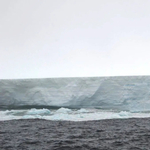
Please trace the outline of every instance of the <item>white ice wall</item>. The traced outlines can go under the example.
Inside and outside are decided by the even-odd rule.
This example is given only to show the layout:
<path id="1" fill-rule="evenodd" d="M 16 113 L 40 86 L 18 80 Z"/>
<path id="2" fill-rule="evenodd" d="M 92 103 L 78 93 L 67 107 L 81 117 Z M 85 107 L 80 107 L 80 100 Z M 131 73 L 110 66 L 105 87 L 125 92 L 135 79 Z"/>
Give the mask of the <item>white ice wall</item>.
<path id="1" fill-rule="evenodd" d="M 139 76 L 131 77 L 100 77 L 78 78 L 56 78 L 42 79 L 6 80 L 0 80 L 0 107 L 12 107 L 28 105 L 41 106 L 39 105 L 52 106 L 59 106 L 82 107 L 98 107 L 112 109 L 134 110 L 132 111 L 141 110 L 150 110 L 150 76 Z"/>

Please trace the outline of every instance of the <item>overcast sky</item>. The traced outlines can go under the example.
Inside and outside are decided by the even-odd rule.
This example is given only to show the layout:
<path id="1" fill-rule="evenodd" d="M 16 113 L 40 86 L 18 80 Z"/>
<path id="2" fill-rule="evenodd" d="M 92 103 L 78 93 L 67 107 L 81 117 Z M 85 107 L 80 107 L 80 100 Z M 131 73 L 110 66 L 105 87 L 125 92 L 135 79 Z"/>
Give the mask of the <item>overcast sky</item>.
<path id="1" fill-rule="evenodd" d="M 109 76 L 132 75 L 150 75 L 150 0 L 0 0 L 0 79 L 19 78 L 69 77 L 98 76 Z"/>

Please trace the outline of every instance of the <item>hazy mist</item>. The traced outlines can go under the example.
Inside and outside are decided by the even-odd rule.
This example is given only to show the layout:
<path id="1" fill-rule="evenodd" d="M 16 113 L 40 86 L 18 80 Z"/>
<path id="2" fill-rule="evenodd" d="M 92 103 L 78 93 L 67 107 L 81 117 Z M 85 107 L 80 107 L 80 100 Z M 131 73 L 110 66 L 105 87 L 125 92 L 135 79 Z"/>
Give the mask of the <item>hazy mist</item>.
<path id="1" fill-rule="evenodd" d="M 93 76 L 109 76 L 132 75 L 150 75 L 150 8 L 150 0 L 0 0 L 0 79 L 9 78 L 33 78 L 56 77 L 70 77 Z"/>

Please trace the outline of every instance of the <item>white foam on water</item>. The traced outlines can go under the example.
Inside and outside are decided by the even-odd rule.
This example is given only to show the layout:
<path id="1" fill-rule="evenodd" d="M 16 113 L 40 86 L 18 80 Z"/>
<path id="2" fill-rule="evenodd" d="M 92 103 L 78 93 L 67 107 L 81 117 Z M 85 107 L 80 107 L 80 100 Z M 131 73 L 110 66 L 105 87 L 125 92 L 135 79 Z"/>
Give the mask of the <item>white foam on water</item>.
<path id="1" fill-rule="evenodd" d="M 68 113 L 72 112 L 72 110 L 67 108 L 63 108 L 63 107 L 59 109 L 55 112 L 58 113 Z"/>
<path id="2" fill-rule="evenodd" d="M 79 110 L 77 111 L 80 113 L 86 113 L 90 112 L 86 109 L 82 108 Z"/>
<path id="3" fill-rule="evenodd" d="M 28 115 L 47 115 L 51 113 L 50 110 L 44 108 L 42 109 L 37 109 L 33 108 L 29 110 L 25 113 Z"/>
<path id="4" fill-rule="evenodd" d="M 7 111 L 0 111 L 0 121 L 9 120 L 18 119 L 22 119 L 18 116 L 14 116 L 13 113 L 13 111 L 5 110 Z"/>
<path id="5" fill-rule="evenodd" d="M 32 108 L 34 109 L 24 110 L 12 110 L 0 111 L 0 119 L 1 121 L 5 120 L 22 119 L 34 119 L 36 118 L 50 120 L 57 120 L 76 121 L 82 121 L 95 120 L 112 119 L 116 119 L 135 118 L 141 118 L 150 117 L 150 113 L 139 113 L 141 112 L 135 113 L 124 111 L 116 112 L 108 111 L 104 111 L 97 109 L 84 109 L 84 108 L 77 110 L 65 108 L 61 108 L 57 110 L 42 109 L 38 109 Z"/>

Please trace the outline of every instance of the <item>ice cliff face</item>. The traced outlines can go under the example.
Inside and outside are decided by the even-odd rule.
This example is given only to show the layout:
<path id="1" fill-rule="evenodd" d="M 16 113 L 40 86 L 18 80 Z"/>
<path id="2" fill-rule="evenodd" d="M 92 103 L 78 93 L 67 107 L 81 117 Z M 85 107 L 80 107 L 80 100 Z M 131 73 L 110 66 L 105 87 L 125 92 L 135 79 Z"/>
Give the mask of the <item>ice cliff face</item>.
<path id="1" fill-rule="evenodd" d="M 69 107 L 94 107 L 110 109 L 115 109 L 135 111 L 141 111 L 150 110 L 150 76 L 136 76 L 131 77 L 100 77 L 78 78 L 60 78 L 38 79 L 30 79 L 8 80 L 0 80 L 0 108 L 12 108 L 24 106 L 56 106 L 60 107 L 64 106 Z"/>

